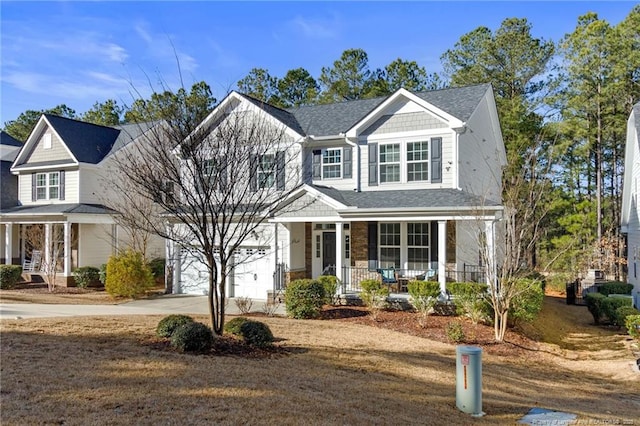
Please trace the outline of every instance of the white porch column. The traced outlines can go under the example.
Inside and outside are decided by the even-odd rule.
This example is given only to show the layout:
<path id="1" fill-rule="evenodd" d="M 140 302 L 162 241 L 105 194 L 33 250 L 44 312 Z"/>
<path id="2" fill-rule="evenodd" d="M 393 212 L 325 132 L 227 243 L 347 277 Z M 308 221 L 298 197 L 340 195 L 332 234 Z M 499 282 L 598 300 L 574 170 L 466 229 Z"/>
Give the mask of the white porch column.
<path id="1" fill-rule="evenodd" d="M 344 224 L 341 222 L 337 222 L 336 225 L 336 276 L 342 281 L 342 271 L 344 259 L 345 252 L 344 251 Z"/>
<path id="2" fill-rule="evenodd" d="M 12 251 L 13 243 L 12 239 L 13 235 L 13 224 L 8 223 L 4 225 L 5 227 L 5 248 L 4 252 L 5 256 L 5 265 L 11 265 L 12 263 L 13 254 Z"/>
<path id="3" fill-rule="evenodd" d="M 446 296 L 446 264 L 447 254 L 446 245 L 447 237 L 446 233 L 447 229 L 447 220 L 439 220 L 438 223 L 438 278 L 441 292 L 441 296 Z"/>
<path id="4" fill-rule="evenodd" d="M 45 268 L 44 271 L 49 271 L 51 264 L 52 259 L 51 258 L 51 251 L 52 241 L 51 231 L 52 231 L 50 223 L 46 223 L 44 227 L 45 236 L 44 253 Z"/>
<path id="5" fill-rule="evenodd" d="M 64 276 L 67 277 L 71 275 L 71 224 L 68 222 L 64 222 L 63 228 L 64 238 Z"/>
<path id="6" fill-rule="evenodd" d="M 486 255 L 486 269 L 487 267 L 486 275 L 487 285 L 492 287 L 497 277 L 496 274 L 495 232 L 495 221 L 485 221 L 485 225 Z"/>

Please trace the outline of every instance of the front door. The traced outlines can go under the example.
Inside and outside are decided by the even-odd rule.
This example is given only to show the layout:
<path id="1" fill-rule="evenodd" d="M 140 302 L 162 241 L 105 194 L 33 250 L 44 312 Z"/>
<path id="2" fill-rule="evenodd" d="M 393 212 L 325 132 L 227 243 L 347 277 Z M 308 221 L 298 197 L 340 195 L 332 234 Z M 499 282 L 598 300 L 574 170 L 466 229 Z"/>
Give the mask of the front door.
<path id="1" fill-rule="evenodd" d="M 336 232 L 323 232 L 322 241 L 322 253 L 323 257 L 322 262 L 322 266 L 323 272 L 327 266 L 335 266 L 336 262 Z"/>

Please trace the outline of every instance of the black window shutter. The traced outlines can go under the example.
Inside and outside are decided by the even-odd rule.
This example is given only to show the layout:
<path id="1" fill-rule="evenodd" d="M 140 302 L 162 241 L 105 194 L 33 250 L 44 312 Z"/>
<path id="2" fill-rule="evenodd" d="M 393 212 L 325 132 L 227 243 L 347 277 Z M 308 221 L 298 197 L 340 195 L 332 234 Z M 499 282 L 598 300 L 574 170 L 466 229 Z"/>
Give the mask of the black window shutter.
<path id="1" fill-rule="evenodd" d="M 431 262 L 438 262 L 438 222 L 433 220 L 430 224 L 430 248 Z"/>
<path id="2" fill-rule="evenodd" d="M 351 178 L 352 176 L 352 147 L 347 147 L 343 149 L 343 178 Z"/>
<path id="3" fill-rule="evenodd" d="M 442 138 L 431 138 L 431 183 L 442 183 Z"/>
<path id="4" fill-rule="evenodd" d="M 65 172 L 66 171 L 62 170 L 59 173 L 59 199 L 61 200 L 65 200 Z"/>
<path id="5" fill-rule="evenodd" d="M 322 175 L 321 174 L 321 168 L 322 154 L 321 150 L 314 150 L 313 153 L 313 179 L 321 179 Z"/>
<path id="6" fill-rule="evenodd" d="M 36 174 L 34 173 L 31 174 L 32 178 L 32 201 L 36 201 L 37 200 L 36 187 Z"/>
<path id="7" fill-rule="evenodd" d="M 276 189 L 280 191 L 285 189 L 285 154 L 282 150 L 276 153 Z"/>
<path id="8" fill-rule="evenodd" d="M 368 222 L 368 267 L 370 270 L 374 270 L 378 268 L 378 222 Z"/>
<path id="9" fill-rule="evenodd" d="M 258 159 L 257 155 L 251 155 L 250 158 L 250 165 L 249 163 L 250 171 L 249 175 L 250 183 L 250 190 L 254 192 L 257 191 L 257 183 L 258 175 L 257 171 L 258 165 Z"/>
<path id="10" fill-rule="evenodd" d="M 378 178 L 377 174 L 378 168 L 378 143 L 371 143 L 368 145 L 369 157 L 369 186 L 378 186 Z"/>

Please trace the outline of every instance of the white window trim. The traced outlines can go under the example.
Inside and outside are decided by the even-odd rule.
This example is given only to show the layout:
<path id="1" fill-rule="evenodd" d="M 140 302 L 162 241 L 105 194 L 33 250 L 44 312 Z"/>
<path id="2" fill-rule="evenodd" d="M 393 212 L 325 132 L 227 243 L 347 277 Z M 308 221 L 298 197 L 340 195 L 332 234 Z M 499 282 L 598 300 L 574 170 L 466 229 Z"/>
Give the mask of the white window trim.
<path id="1" fill-rule="evenodd" d="M 432 135 L 424 135 L 407 138 L 399 138 L 380 140 L 378 141 L 370 140 L 378 143 L 378 158 L 377 171 L 380 186 L 390 185 L 424 183 L 432 183 L 432 167 L 431 163 L 432 143 L 432 139 L 440 137 L 444 139 L 442 132 Z M 428 164 L 428 180 L 418 180 L 408 181 L 408 167 L 409 161 L 407 160 L 408 144 L 418 142 L 428 142 L 428 158 L 426 161 Z M 381 173 L 381 166 L 384 164 L 397 164 L 396 162 L 384 163 L 380 162 L 381 147 L 387 145 L 393 145 L 400 144 L 400 180 L 391 182 L 382 182 Z M 412 163 L 426 162 L 424 161 L 412 161 Z"/>
<path id="2" fill-rule="evenodd" d="M 256 172 L 257 186 L 258 189 L 264 189 L 275 188 L 277 179 L 277 174 L 276 153 L 267 153 L 261 155 L 257 157 L 257 168 Z M 267 156 L 271 157 L 271 166 L 270 170 L 265 170 L 261 167 L 263 158 Z M 263 185 L 262 177 L 264 176 L 268 177 L 271 176 L 270 181 L 265 181 L 271 183 L 268 185 Z"/>
<path id="3" fill-rule="evenodd" d="M 60 200 L 60 174 L 59 170 L 54 172 L 42 172 L 36 173 L 36 201 L 49 200 Z M 58 196 L 54 198 L 50 198 L 50 193 L 52 188 L 57 188 L 58 192 Z M 57 185 L 51 185 L 50 180 L 52 175 L 57 175 Z M 44 175 L 45 179 L 45 185 L 38 185 L 38 177 Z M 45 189 L 45 197 L 39 197 L 39 193 L 38 190 L 43 188 Z"/>
<path id="4" fill-rule="evenodd" d="M 321 176 L 322 180 L 329 180 L 342 179 L 344 174 L 343 170 L 344 160 L 343 147 L 336 147 L 334 148 L 326 148 L 322 149 L 321 154 Z M 338 151 L 340 156 L 340 161 L 336 163 L 324 163 L 325 157 L 325 153 L 330 151 Z M 339 173 L 339 177 L 329 177 L 325 176 L 325 166 L 331 166 L 333 167 L 338 166 Z"/>
<path id="5" fill-rule="evenodd" d="M 429 221 L 413 221 L 409 222 L 378 222 L 378 240 L 377 251 L 379 262 L 382 262 L 382 248 L 381 239 L 382 233 L 380 224 L 389 224 L 400 223 L 400 261 L 399 259 L 400 264 L 399 269 L 410 270 L 409 265 L 409 249 L 410 247 L 408 243 L 408 223 L 427 223 L 429 236 L 429 246 L 410 246 L 419 248 L 428 247 L 428 255 L 430 260 L 433 249 L 431 246 L 431 226 Z M 399 247 L 394 245 L 386 245 L 383 247 Z M 431 261 L 427 259 L 427 267 Z"/>
<path id="6" fill-rule="evenodd" d="M 381 186 L 382 185 L 392 185 L 396 184 L 403 183 L 403 170 L 407 168 L 403 164 L 403 160 L 404 156 L 403 153 L 406 149 L 404 141 L 390 141 L 383 143 L 379 144 L 378 149 L 378 173 Z M 382 150 L 382 146 L 397 145 L 399 146 L 399 160 L 392 162 L 381 162 Z M 381 171 L 383 165 L 396 165 L 396 163 L 399 167 L 399 180 L 395 181 L 389 181 L 383 182 L 382 179 L 382 169 Z"/>
<path id="7" fill-rule="evenodd" d="M 431 175 L 432 171 L 431 162 L 431 151 L 432 147 L 431 138 L 425 138 L 425 140 L 410 141 L 406 141 L 404 144 L 405 150 L 404 155 L 406 167 L 405 176 L 407 182 L 424 182 L 428 183 L 431 182 Z M 410 144 L 421 143 L 427 142 L 427 160 L 408 160 L 408 152 L 409 154 L 408 145 Z M 420 164 L 425 162 L 427 165 L 427 179 L 409 180 L 409 164 Z"/>
<path id="8" fill-rule="evenodd" d="M 43 136 L 43 149 L 51 149 L 52 147 L 52 137 L 51 133 L 45 133 Z"/>

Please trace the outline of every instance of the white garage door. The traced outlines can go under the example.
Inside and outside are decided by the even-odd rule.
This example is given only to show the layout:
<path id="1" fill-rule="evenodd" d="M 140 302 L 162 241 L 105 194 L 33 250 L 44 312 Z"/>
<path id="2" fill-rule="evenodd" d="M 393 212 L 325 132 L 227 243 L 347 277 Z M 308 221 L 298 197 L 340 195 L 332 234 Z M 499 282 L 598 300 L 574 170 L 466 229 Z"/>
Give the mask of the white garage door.
<path id="1" fill-rule="evenodd" d="M 248 297 L 254 299 L 267 299 L 267 292 L 273 288 L 273 280 L 274 262 L 271 250 L 267 247 L 241 247 L 235 258 L 238 263 L 233 274 L 229 279 L 227 285 L 227 296 L 232 297 Z M 188 294 L 207 295 L 209 287 L 208 280 L 208 271 L 201 255 L 195 254 L 183 253 L 181 265 L 180 287 L 176 292 Z"/>

